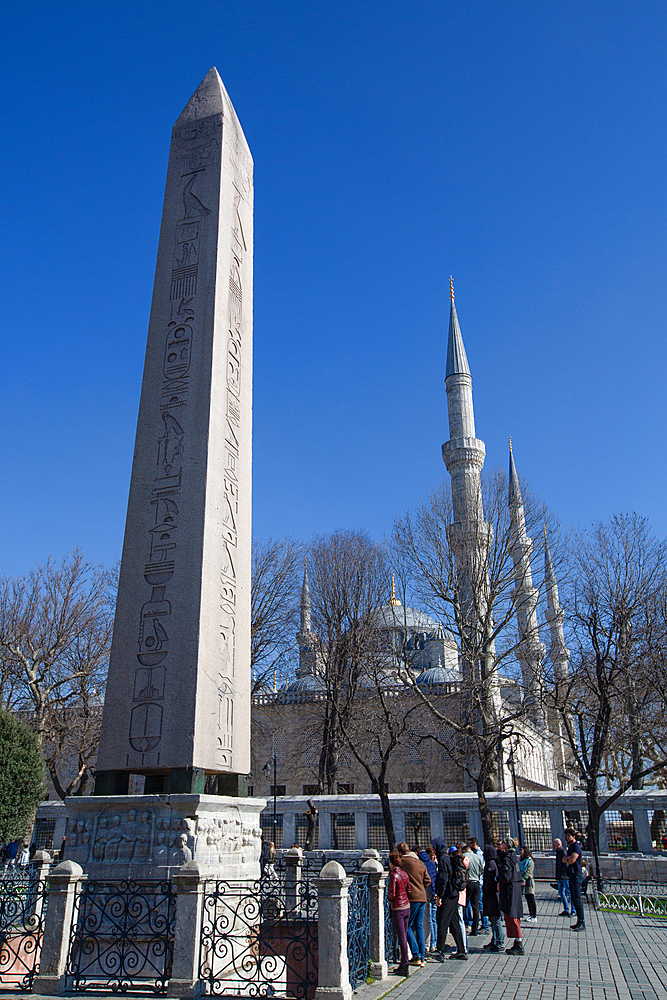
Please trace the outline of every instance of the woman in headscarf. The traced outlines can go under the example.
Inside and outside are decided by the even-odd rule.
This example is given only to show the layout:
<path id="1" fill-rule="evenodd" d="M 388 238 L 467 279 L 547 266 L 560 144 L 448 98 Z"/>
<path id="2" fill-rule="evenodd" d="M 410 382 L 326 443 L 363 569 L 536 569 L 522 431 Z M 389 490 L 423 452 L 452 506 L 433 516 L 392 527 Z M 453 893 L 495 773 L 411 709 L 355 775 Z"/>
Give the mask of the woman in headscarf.
<path id="1" fill-rule="evenodd" d="M 499 876 L 499 906 L 504 915 L 507 937 L 512 938 L 514 942 L 512 946 L 506 950 L 506 954 L 521 955 L 525 954 L 522 941 L 520 920 L 523 915 L 522 894 L 522 878 L 519 863 L 519 857 L 515 847 L 515 841 L 511 838 L 506 841 L 500 841 L 497 851 L 497 861 Z"/>

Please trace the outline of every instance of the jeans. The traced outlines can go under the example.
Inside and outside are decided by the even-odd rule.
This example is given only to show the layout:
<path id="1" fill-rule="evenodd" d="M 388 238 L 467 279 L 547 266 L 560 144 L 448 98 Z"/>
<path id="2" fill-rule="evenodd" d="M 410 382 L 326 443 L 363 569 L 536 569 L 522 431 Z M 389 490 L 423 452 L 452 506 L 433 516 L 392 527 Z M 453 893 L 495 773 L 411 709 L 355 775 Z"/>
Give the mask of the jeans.
<path id="1" fill-rule="evenodd" d="M 581 891 L 581 884 L 583 880 L 582 875 L 572 873 L 569 877 L 569 889 L 573 907 L 576 912 L 578 925 L 584 925 L 584 915 Z"/>
<path id="2" fill-rule="evenodd" d="M 501 914 L 497 916 L 492 916 L 488 918 L 492 933 L 492 943 L 497 947 L 501 949 L 504 947 L 505 941 L 505 937 L 503 925 L 503 918 Z"/>
<path id="3" fill-rule="evenodd" d="M 479 901 L 480 913 L 483 928 L 488 931 L 490 926 L 489 922 L 489 918 L 484 915 L 483 904 L 483 895 L 480 891 Z"/>
<path id="4" fill-rule="evenodd" d="M 424 909 L 425 911 L 426 902 L 410 902 L 410 914 L 407 935 L 413 958 L 425 959 Z"/>
<path id="5" fill-rule="evenodd" d="M 465 905 L 459 903 L 458 910 L 458 917 L 464 946 L 464 950 L 467 954 L 468 948 L 467 935 L 465 921 Z M 452 932 L 453 934 L 453 927 Z"/>
<path id="6" fill-rule="evenodd" d="M 569 879 L 565 877 L 557 879 L 558 885 L 558 894 L 562 903 L 564 912 L 573 913 L 574 911 L 572 904 L 569 887 Z"/>
<path id="7" fill-rule="evenodd" d="M 430 940 L 429 945 L 430 949 L 435 950 L 437 941 L 437 907 L 433 899 L 427 903 L 429 910 L 428 918 L 429 917 Z"/>
<path id="8" fill-rule="evenodd" d="M 407 966 L 408 962 L 407 928 L 410 915 L 409 909 L 407 908 L 400 910 L 392 910 L 392 918 L 399 946 L 400 956 L 400 966 Z"/>

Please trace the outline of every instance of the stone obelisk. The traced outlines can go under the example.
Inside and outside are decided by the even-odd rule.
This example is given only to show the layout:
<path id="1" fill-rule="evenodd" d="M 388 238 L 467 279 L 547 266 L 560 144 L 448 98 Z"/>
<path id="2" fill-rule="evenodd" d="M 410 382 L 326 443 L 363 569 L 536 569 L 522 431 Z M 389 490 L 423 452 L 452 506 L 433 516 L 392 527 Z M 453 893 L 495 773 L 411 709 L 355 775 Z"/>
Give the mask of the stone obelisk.
<path id="1" fill-rule="evenodd" d="M 253 163 L 242 129 L 217 71 L 213 67 L 196 90 L 173 127 L 136 438 L 110 664 L 97 769 L 96 794 L 127 794 L 129 774 L 146 775 L 146 792 L 204 792 L 205 776 L 218 776 L 219 792 L 239 794 L 239 778 L 250 771 L 250 620 Z"/>

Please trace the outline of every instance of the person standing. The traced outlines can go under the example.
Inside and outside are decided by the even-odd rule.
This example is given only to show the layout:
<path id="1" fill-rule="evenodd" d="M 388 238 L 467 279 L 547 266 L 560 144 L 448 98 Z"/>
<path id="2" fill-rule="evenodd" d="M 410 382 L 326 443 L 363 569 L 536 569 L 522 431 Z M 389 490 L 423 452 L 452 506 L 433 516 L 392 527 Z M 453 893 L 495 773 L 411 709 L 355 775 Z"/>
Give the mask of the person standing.
<path id="1" fill-rule="evenodd" d="M 429 936 L 428 949 L 431 953 L 436 951 L 437 931 L 437 923 L 436 919 L 437 911 L 437 907 L 435 901 L 435 885 L 437 874 L 437 862 L 435 852 L 432 846 L 429 845 L 425 850 L 419 853 L 419 858 L 424 864 L 431 880 L 431 885 L 426 888 L 428 915 L 428 920 Z"/>
<path id="2" fill-rule="evenodd" d="M 463 856 L 468 860 L 468 880 L 466 888 L 466 902 L 471 905 L 472 913 L 470 936 L 475 936 L 479 933 L 480 917 L 480 902 L 481 886 L 484 869 L 484 861 L 471 846 L 469 840 Z"/>
<path id="3" fill-rule="evenodd" d="M 578 841 L 574 829 L 568 828 L 565 832 L 568 849 L 563 861 L 567 867 L 571 900 L 577 917 L 576 923 L 570 927 L 572 931 L 583 931 L 585 927 L 581 888 L 583 878 L 582 865 L 583 850 L 581 845 Z"/>
<path id="4" fill-rule="evenodd" d="M 412 954 L 411 965 L 424 966 L 426 955 L 424 925 L 424 914 L 427 901 L 427 889 L 431 884 L 431 879 L 425 866 L 415 851 L 409 851 L 407 843 L 403 842 L 397 845 L 397 851 L 400 856 L 401 867 L 407 874 L 411 883 L 410 904 L 410 915 L 407 933 L 408 940 Z"/>
<path id="5" fill-rule="evenodd" d="M 389 855 L 389 864 L 390 872 L 388 884 L 388 898 L 390 903 L 392 920 L 398 941 L 400 956 L 400 963 L 391 973 L 395 975 L 408 977 L 409 973 L 407 931 L 410 914 L 410 904 L 411 884 L 408 875 L 401 867 L 401 858 L 398 851 L 392 851 Z"/>
<path id="6" fill-rule="evenodd" d="M 457 950 L 450 958 L 455 958 L 461 960 L 467 960 L 467 953 L 458 915 L 459 892 L 453 881 L 453 866 L 444 839 L 437 837 L 432 839 L 431 843 L 435 851 L 438 863 L 435 893 L 437 909 L 437 952 L 434 957 L 439 961 L 443 961 L 446 945 L 447 931 L 451 928 Z"/>
<path id="7" fill-rule="evenodd" d="M 503 949 L 505 940 L 498 894 L 498 870 L 496 849 L 490 845 L 486 845 L 484 851 L 485 864 L 483 876 L 483 885 L 482 892 L 484 912 L 488 918 L 492 933 L 491 941 L 483 946 L 483 950 L 498 954 Z"/>
<path id="8" fill-rule="evenodd" d="M 507 937 L 512 938 L 514 942 L 512 946 L 506 950 L 506 954 L 525 955 L 522 939 L 520 919 L 523 915 L 521 876 L 518 854 L 515 848 L 515 840 L 507 841 L 500 841 L 497 851 L 497 860 L 499 875 L 499 904 L 501 911 L 504 915 Z"/>
<path id="9" fill-rule="evenodd" d="M 534 871 L 535 867 L 531 852 L 525 845 L 520 852 L 520 868 L 522 876 L 522 884 L 527 905 L 529 912 L 529 916 L 527 919 L 531 922 L 536 922 L 535 882 L 534 877 Z"/>
<path id="10" fill-rule="evenodd" d="M 476 838 L 471 836 L 467 841 L 469 849 L 476 853 L 484 866 L 485 860 L 484 855 Z M 483 900 L 483 896 L 480 890 L 480 916 L 483 929 L 487 931 L 490 929 L 488 920 L 484 913 Z"/>
<path id="11" fill-rule="evenodd" d="M 569 889 L 568 869 L 564 862 L 565 850 L 560 839 L 556 838 L 553 842 L 553 846 L 556 854 L 555 869 L 555 875 L 559 896 L 563 905 L 563 909 L 559 915 L 570 917 L 574 912 L 571 901 Z"/>

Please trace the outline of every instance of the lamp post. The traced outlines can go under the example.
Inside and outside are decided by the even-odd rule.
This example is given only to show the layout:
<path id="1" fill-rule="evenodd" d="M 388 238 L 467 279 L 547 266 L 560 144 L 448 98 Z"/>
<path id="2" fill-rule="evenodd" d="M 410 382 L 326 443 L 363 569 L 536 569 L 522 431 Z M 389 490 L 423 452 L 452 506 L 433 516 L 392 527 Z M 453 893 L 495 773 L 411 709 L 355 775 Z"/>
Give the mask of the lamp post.
<path id="1" fill-rule="evenodd" d="M 273 840 L 274 848 L 276 847 L 277 835 L 276 837 L 277 829 L 277 757 L 275 751 L 272 756 L 273 768 Z M 270 778 L 271 771 L 270 762 L 267 762 L 264 767 L 263 770 L 267 778 Z"/>
<path id="2" fill-rule="evenodd" d="M 507 762 L 511 772 L 514 794 L 519 848 L 523 847 L 522 825 L 520 816 L 518 798 L 515 769 L 514 752 L 514 748 L 510 740 L 510 748 Z"/>

